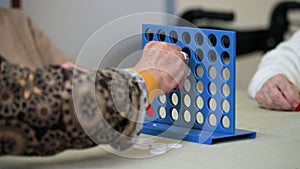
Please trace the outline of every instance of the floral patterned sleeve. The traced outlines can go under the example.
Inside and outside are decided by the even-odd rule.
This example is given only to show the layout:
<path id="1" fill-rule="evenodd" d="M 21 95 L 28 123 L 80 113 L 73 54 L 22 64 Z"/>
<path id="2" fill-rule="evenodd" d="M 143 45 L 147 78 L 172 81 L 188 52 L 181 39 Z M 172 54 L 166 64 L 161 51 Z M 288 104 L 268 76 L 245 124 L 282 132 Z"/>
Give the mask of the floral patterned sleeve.
<path id="1" fill-rule="evenodd" d="M 147 97 L 147 91 L 143 79 L 133 71 L 127 70 L 105 69 L 97 71 L 84 71 L 64 69 L 59 66 L 52 66 L 36 69 L 32 69 L 14 64 L 8 62 L 0 56 L 0 155 L 53 155 L 67 149 L 81 149 L 95 146 L 98 144 L 108 144 L 116 150 L 123 150 L 128 148 L 134 144 L 134 137 L 138 136 L 141 129 L 148 100 Z"/>

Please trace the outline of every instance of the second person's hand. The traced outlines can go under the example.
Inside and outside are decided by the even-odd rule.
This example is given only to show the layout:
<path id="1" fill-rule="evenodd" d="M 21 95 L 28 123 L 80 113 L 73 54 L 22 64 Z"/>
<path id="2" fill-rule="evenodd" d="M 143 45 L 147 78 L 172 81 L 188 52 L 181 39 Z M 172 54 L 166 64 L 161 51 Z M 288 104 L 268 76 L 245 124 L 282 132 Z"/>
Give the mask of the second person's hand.
<path id="1" fill-rule="evenodd" d="M 260 107 L 268 109 L 279 110 L 289 110 L 294 111 L 297 107 L 299 103 L 299 96 L 298 91 L 295 85 L 291 82 L 288 79 L 285 75 L 279 74 L 278 74 L 266 81 L 259 91 L 255 94 L 255 99 L 258 103 Z"/>

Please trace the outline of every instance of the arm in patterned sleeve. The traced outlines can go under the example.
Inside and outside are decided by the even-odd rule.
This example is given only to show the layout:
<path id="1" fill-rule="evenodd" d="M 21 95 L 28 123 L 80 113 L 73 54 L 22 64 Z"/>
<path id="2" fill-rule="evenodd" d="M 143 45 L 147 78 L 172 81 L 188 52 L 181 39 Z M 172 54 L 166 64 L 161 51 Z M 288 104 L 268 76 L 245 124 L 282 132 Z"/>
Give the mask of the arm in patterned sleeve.
<path id="1" fill-rule="evenodd" d="M 108 144 L 118 150 L 123 150 L 130 147 L 134 143 L 133 138 L 137 136 L 141 129 L 147 103 L 147 91 L 143 79 L 138 75 L 132 71 L 128 70 L 105 69 L 94 72 L 85 72 L 65 69 L 58 66 L 51 66 L 33 70 L 32 69 L 9 63 L 0 56 L 0 155 L 52 155 L 60 152 L 64 150 L 73 148 L 80 149 L 94 146 L 97 144 Z"/>

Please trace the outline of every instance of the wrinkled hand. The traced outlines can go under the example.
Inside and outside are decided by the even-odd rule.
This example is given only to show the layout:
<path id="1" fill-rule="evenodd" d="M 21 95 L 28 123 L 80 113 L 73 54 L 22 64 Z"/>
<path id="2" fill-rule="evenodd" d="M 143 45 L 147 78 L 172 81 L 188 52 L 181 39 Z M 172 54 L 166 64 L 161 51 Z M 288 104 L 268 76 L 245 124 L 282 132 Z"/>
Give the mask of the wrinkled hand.
<path id="1" fill-rule="evenodd" d="M 263 108 L 277 110 L 295 110 L 299 102 L 299 96 L 297 88 L 294 84 L 289 81 L 287 77 L 281 74 L 280 74 L 273 77 L 266 81 L 260 90 L 256 93 L 255 98 L 259 105 Z"/>
<path id="2" fill-rule="evenodd" d="M 184 56 L 181 52 L 181 48 L 175 44 L 171 44 L 164 42 L 160 42 L 152 41 L 145 45 L 142 56 L 140 60 L 134 68 L 141 70 L 146 71 L 154 75 L 158 83 L 158 89 L 159 89 L 166 93 L 172 90 L 178 86 L 180 87 L 184 84 L 188 72 L 188 68 L 187 63 L 184 62 Z"/>

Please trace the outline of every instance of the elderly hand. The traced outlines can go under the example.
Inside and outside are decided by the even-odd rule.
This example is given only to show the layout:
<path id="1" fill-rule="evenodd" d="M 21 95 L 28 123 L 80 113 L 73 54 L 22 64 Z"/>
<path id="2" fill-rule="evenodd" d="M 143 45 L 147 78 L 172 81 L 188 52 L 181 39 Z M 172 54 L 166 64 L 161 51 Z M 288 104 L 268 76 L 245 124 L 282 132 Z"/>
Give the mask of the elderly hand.
<path id="1" fill-rule="evenodd" d="M 298 91 L 295 85 L 289 81 L 287 77 L 281 74 L 280 74 L 273 77 L 266 81 L 259 91 L 256 93 L 255 98 L 259 105 L 263 108 L 277 110 L 294 110 L 296 109 L 299 102 L 299 96 Z"/>
<path id="2" fill-rule="evenodd" d="M 188 65 L 184 60 L 184 56 L 181 52 L 181 48 L 175 44 L 171 44 L 164 42 L 160 42 L 152 41 L 145 45 L 142 56 L 140 60 L 134 68 L 139 70 L 146 71 L 154 75 L 158 83 L 158 89 L 165 93 L 170 91 L 178 86 L 180 87 L 184 84 L 188 71 Z"/>

